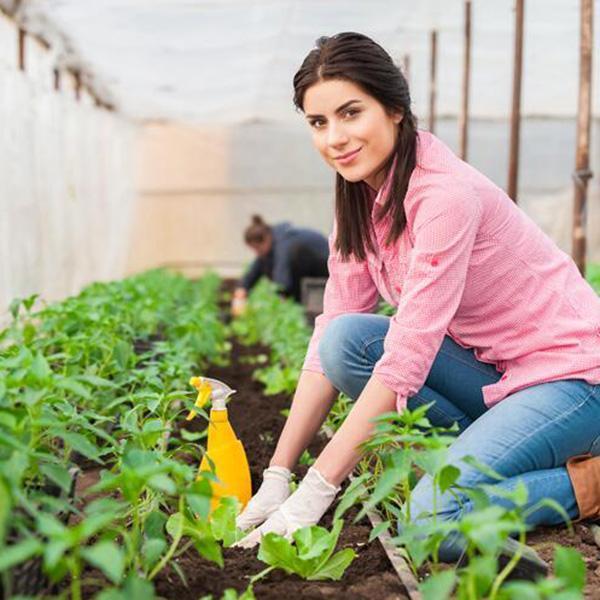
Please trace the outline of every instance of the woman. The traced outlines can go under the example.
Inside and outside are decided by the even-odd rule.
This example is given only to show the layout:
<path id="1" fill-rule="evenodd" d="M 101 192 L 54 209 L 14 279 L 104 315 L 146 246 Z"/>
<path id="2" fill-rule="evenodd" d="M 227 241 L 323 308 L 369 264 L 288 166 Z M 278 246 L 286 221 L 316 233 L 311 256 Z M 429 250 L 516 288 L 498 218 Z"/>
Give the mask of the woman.
<path id="1" fill-rule="evenodd" d="M 242 312 L 248 292 L 261 277 L 265 276 L 279 284 L 282 292 L 299 302 L 301 301 L 301 282 L 303 277 L 328 277 L 327 260 L 329 252 L 327 239 L 320 233 L 311 229 L 292 227 L 287 221 L 271 227 L 258 215 L 254 215 L 251 222 L 244 234 L 245 243 L 258 255 L 234 292 L 231 312 L 235 314 Z"/>
<path id="2" fill-rule="evenodd" d="M 264 523 L 240 542 L 251 547 L 269 530 L 288 535 L 297 528 L 317 523 L 360 458 L 358 446 L 372 434 L 371 419 L 382 413 L 433 402 L 429 418 L 437 426 L 457 421 L 461 431 L 450 450 L 450 460 L 461 468 L 460 485 L 495 484 L 500 491 L 522 480 L 529 490 L 529 507 L 545 496 L 555 499 L 573 519 L 600 515 L 600 389 L 600 301 L 569 258 L 494 183 L 460 160 L 434 135 L 416 129 L 406 81 L 387 53 L 371 39 L 356 33 L 343 33 L 319 40 L 294 77 L 295 105 L 303 112 L 311 128 L 314 146 L 336 173 L 336 211 L 323 313 L 318 317 L 290 413 L 261 486 L 237 521 L 242 528 Z M 339 389 L 357 400 L 346 419 L 292 496 L 288 489 L 289 473 L 327 415 Z M 412 512 L 424 522 L 433 514 L 433 481 L 425 475 L 414 488 Z M 437 499 L 437 518 L 454 519 L 472 508 L 466 496 L 447 493 Z M 544 507 L 527 518 L 530 526 L 561 523 L 560 514 Z M 470 454 L 505 477 L 500 483 L 460 460 Z M 392 318 L 368 314 L 375 306 L 379 293 L 398 310 Z M 442 560 L 456 560 L 461 547 L 447 539 L 439 549 Z M 566 468 L 569 458 L 590 453 L 595 456 L 578 459 Z"/>

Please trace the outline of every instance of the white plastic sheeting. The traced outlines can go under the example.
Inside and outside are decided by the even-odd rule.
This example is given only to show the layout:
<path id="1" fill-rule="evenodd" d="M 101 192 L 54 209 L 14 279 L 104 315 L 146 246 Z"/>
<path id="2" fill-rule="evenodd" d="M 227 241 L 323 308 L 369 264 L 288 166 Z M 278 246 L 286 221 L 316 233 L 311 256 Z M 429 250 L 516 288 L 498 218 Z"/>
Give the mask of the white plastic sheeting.
<path id="1" fill-rule="evenodd" d="M 131 271 L 162 264 L 200 270 L 208 264 L 233 273 L 250 257 L 241 240 L 241 231 L 253 212 L 261 212 L 272 221 L 287 219 L 328 232 L 332 217 L 333 177 L 311 147 L 305 122 L 292 111 L 292 76 L 317 37 L 347 30 L 363 31 L 381 43 L 399 63 L 410 54 L 410 80 L 415 112 L 423 125 L 427 120 L 430 29 L 438 29 L 438 116 L 437 133 L 456 150 L 463 52 L 462 26 L 463 0 L 155 0 L 0 0 L 0 6 L 16 10 L 16 16 L 26 29 L 38 33 L 53 45 L 42 62 L 28 63 L 26 77 L 12 69 L 0 71 L 0 210 L 0 253 L 15 252 L 9 269 L 6 257 L 0 263 L 0 304 L 12 295 L 40 289 L 31 283 L 40 280 L 53 296 L 76 290 L 84 281 L 118 274 L 124 252 L 131 200 L 132 154 L 137 154 L 139 199 L 127 265 Z M 520 205 L 569 252 L 575 122 L 578 76 L 579 0 L 526 0 Z M 505 186 L 513 48 L 514 0 L 473 0 L 473 35 L 470 161 L 501 186 Z M 101 99 L 115 103 L 122 118 L 94 109 L 85 93 L 80 104 L 73 103 L 72 85 L 63 70 L 63 94 L 52 93 L 49 75 L 54 65 L 82 70 L 84 79 Z M 597 178 L 590 183 L 590 257 L 600 261 L 599 187 Z M 151 120 L 138 146 L 131 152 L 132 128 L 123 118 Z M 595 44 L 593 111 L 599 114 L 600 55 Z M 0 59 L 15 53 L 16 40 L 0 33 Z M 600 155 L 597 120 L 593 131 L 592 166 Z M 595 0 L 595 30 L 600 31 L 600 0 Z M 163 124 L 160 119 L 181 121 L 179 125 Z M 3 129 L 8 114 L 10 127 Z"/>
<path id="2" fill-rule="evenodd" d="M 438 106 L 439 115 L 457 115 L 460 107 L 463 48 L 463 0 L 42 0 L 23 0 L 21 14 L 28 27 L 48 32 L 51 25 L 64 34 L 69 46 L 62 59 L 82 61 L 100 86 L 109 89 L 114 101 L 126 113 L 137 118 L 164 118 L 215 124 L 253 120 L 288 120 L 296 117 L 291 104 L 292 76 L 318 36 L 350 30 L 370 35 L 385 47 L 399 64 L 406 53 L 411 56 L 410 78 L 416 113 L 425 116 L 427 107 L 429 62 L 429 30 L 439 29 Z M 527 0 L 525 16 L 523 115 L 574 116 L 577 107 L 579 16 L 580 0 Z M 515 0 L 473 0 L 473 44 L 471 114 L 477 118 L 504 118 L 510 111 Z M 600 2 L 596 0 L 595 30 L 600 32 Z M 597 44 L 594 66 L 597 81 L 600 65 Z M 600 95 L 595 85 L 594 104 L 596 112 L 600 106 Z"/>
<path id="3" fill-rule="evenodd" d="M 0 316 L 4 312 L 11 299 L 39 292 L 47 299 L 55 299 L 77 291 L 88 282 L 121 276 L 124 268 L 134 196 L 132 156 L 135 128 L 120 116 L 94 107 L 91 102 L 76 102 L 65 79 L 62 93 L 51 89 L 52 71 L 44 68 L 44 50 L 29 43 L 27 72 L 18 71 L 15 64 L 14 26 L 0 14 L 0 86 Z"/>

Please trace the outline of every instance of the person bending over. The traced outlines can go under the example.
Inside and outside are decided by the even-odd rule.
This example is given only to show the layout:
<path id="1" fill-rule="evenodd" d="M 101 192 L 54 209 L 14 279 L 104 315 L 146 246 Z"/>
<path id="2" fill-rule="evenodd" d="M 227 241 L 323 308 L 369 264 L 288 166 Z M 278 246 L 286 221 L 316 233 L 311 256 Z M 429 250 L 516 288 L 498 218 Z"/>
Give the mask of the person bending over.
<path id="1" fill-rule="evenodd" d="M 327 238 L 317 231 L 306 228 L 297 228 L 286 222 L 269 227 L 259 215 L 254 215 L 244 234 L 245 242 L 257 256 L 235 290 L 232 311 L 235 313 L 243 310 L 248 292 L 261 277 L 265 276 L 277 283 L 284 295 L 291 297 L 299 303 L 301 299 L 301 280 L 305 277 L 328 277 L 327 263 L 329 248 Z"/>
<path id="2" fill-rule="evenodd" d="M 320 38 L 294 77 L 294 103 L 307 119 L 313 143 L 325 162 L 336 171 L 336 204 L 323 313 L 317 319 L 289 414 L 261 486 L 237 520 L 241 528 L 260 525 L 239 543 L 251 547 L 269 530 L 288 536 L 297 528 L 318 523 L 361 456 L 359 447 L 373 432 L 372 419 L 383 413 L 432 403 L 427 417 L 436 427 L 458 423 L 460 432 L 449 449 L 449 460 L 461 469 L 456 489 L 435 496 L 432 478 L 425 474 L 413 489 L 410 514 L 418 525 L 433 519 L 456 520 L 474 508 L 462 489 L 489 483 L 494 503 L 504 504 L 503 493 L 521 481 L 528 489 L 527 509 L 548 497 L 560 504 L 572 519 L 600 516 L 600 364 L 600 300 L 569 257 L 494 183 L 460 159 L 433 134 L 417 129 L 406 80 L 383 47 L 363 35 L 351 32 Z M 321 426 L 340 389 L 356 403 L 294 493 L 288 492 L 290 472 Z M 526 515 L 528 526 L 559 524 L 563 517 L 544 504 Z M 454 562 L 463 551 L 459 539 L 447 537 L 440 546 L 440 559 Z M 471 455 L 505 477 L 499 482 L 460 459 Z M 397 309 L 392 318 L 371 314 L 380 295 Z"/>

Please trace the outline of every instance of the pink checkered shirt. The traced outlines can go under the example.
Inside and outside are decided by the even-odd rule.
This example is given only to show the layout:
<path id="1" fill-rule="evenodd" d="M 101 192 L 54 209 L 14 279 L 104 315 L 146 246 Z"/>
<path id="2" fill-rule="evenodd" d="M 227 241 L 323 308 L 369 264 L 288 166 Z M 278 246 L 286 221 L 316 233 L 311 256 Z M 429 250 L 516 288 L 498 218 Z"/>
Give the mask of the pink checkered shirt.
<path id="1" fill-rule="evenodd" d="M 600 384 L 600 299 L 580 274 L 571 258 L 565 253 L 496 185 L 457 156 L 433 134 L 418 132 L 417 159 L 404 203 L 408 225 L 396 243 L 387 247 L 384 242 L 389 222 L 386 218 L 374 224 L 377 253 L 369 253 L 366 261 L 342 261 L 333 248 L 335 229 L 330 236 L 329 279 L 325 288 L 324 311 L 316 320 L 303 369 L 322 373 L 318 353 L 318 343 L 329 321 L 344 313 L 369 313 L 375 309 L 379 294 L 397 309 L 384 341 L 384 351 L 372 374 L 397 394 L 397 410 L 406 406 L 406 400 L 423 386 L 446 334 L 464 348 L 473 348 L 476 359 L 496 366 L 503 374 L 499 382 L 482 387 L 485 404 L 490 407 L 521 388 L 570 377 Z M 372 207 L 382 203 L 390 180 L 391 170 Z M 372 196 L 376 194 L 363 183 Z"/>

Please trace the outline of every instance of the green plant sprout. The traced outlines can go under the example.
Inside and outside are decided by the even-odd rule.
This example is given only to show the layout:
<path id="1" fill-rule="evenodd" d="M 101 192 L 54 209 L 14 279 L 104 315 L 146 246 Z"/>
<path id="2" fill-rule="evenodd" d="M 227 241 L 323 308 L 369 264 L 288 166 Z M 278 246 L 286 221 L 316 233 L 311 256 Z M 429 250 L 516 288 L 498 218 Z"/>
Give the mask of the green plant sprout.
<path id="1" fill-rule="evenodd" d="M 294 573 L 307 580 L 323 580 L 328 579 L 339 580 L 356 556 L 354 550 L 347 548 L 334 553 L 343 524 L 343 520 L 335 520 L 331 532 L 324 528 L 317 526 L 305 527 L 298 530 L 292 535 L 293 541 L 274 533 L 267 533 L 261 540 L 258 558 L 270 566 L 251 579 L 252 584 L 276 568 L 281 569 L 288 573 Z"/>

